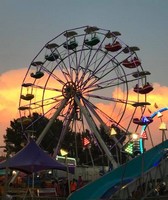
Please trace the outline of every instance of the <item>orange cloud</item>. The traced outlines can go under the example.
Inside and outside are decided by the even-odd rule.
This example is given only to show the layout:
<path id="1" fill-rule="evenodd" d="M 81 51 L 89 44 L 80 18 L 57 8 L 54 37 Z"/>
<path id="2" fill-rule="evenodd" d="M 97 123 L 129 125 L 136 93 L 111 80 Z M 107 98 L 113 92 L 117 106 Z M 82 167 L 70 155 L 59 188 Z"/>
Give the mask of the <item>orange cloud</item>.
<path id="1" fill-rule="evenodd" d="M 19 106 L 20 92 L 22 82 L 25 75 L 27 71 L 27 69 L 20 69 L 16 70 L 12 70 L 2 74 L 0 77 L 0 115 L 1 116 L 0 123 L 0 145 L 3 145 L 3 135 L 6 134 L 6 128 L 10 126 L 10 121 L 19 117 L 18 106 Z M 147 101 L 151 103 L 152 104 L 148 107 L 152 112 L 156 111 L 154 105 L 156 102 L 159 108 L 158 109 L 168 106 L 167 100 L 168 98 L 168 87 L 164 86 L 162 86 L 157 83 L 153 83 L 154 89 L 151 93 L 147 95 Z M 160 121 L 157 119 L 153 120 L 156 121 L 151 125 L 150 126 L 151 131 L 152 129 L 152 134 L 156 135 L 154 138 L 154 142 L 158 142 L 157 134 L 158 136 L 160 133 L 158 129 L 158 128 Z M 130 117 L 131 117 L 134 109 L 132 106 L 128 106 L 126 112 L 126 117 L 121 122 L 124 127 L 128 126 L 128 122 L 130 121 Z M 111 109 L 108 104 L 99 103 L 97 106 L 101 108 L 104 112 L 110 115 Z M 137 97 L 137 94 L 131 90 L 129 96 L 129 100 L 134 101 L 136 101 Z M 141 113 L 140 108 L 136 113 L 136 117 L 140 117 Z M 164 120 L 167 124 L 168 123 L 167 112 L 164 116 Z M 147 111 L 146 111 L 145 115 L 149 115 L 151 114 Z M 111 96 L 115 98 L 114 94 L 116 93 L 114 92 Z M 134 132 L 135 128 L 135 126 L 133 130 Z"/>
<path id="2" fill-rule="evenodd" d="M 19 102 L 20 93 L 21 83 L 25 74 L 26 70 L 27 69 L 23 69 L 21 70 L 12 70 L 2 74 L 0 77 L 0 117 L 1 115 L 0 124 L 0 145 L 3 145 L 3 135 L 7 134 L 6 133 L 6 128 L 9 127 L 10 123 L 10 121 L 18 117 L 18 110 L 17 110 Z"/>
<path id="3" fill-rule="evenodd" d="M 153 113 L 163 108 L 168 107 L 168 87 L 164 86 L 161 86 L 161 85 L 157 83 L 153 83 L 154 90 L 152 92 L 147 95 L 147 99 L 146 101 L 150 103 L 150 105 L 146 108 L 144 115 L 142 112 L 141 107 L 137 107 L 134 117 L 133 114 L 135 107 L 128 105 L 123 118 L 120 123 L 123 127 L 128 128 L 129 133 L 130 132 L 136 132 L 140 134 L 142 130 L 142 126 L 137 127 L 137 125 L 133 123 L 132 124 L 131 117 L 135 118 L 139 118 L 143 115 L 145 116 L 149 116 Z M 157 118 L 157 116 L 156 115 L 153 119 L 153 123 L 150 124 L 146 130 L 148 137 L 148 141 L 145 142 L 146 146 L 147 149 L 153 145 L 156 145 L 160 143 L 162 139 L 162 132 L 159 128 L 161 123 L 161 119 Z M 110 104 L 104 104 L 100 103 L 96 105 L 107 114 L 111 117 L 112 107 L 110 107 Z M 129 96 L 128 101 L 137 101 L 137 94 L 131 89 L 130 93 L 129 91 Z M 165 110 L 163 114 L 162 119 L 167 125 L 168 127 L 168 110 Z M 140 102 L 145 100 L 144 96 L 145 95 L 139 95 L 139 98 L 138 96 Z M 122 97 L 122 91 L 117 91 L 121 93 L 116 95 Z M 113 99 L 114 98 L 116 97 L 114 95 L 117 93 L 114 91 L 112 95 Z M 114 115 L 114 119 L 116 117 L 117 119 L 117 112 L 115 117 Z M 157 104 L 158 108 L 155 107 L 155 104 Z M 150 136 L 151 134 L 151 138 L 150 140 Z M 151 113 L 149 111 L 150 109 Z M 129 125 L 130 122 L 130 127 Z"/>

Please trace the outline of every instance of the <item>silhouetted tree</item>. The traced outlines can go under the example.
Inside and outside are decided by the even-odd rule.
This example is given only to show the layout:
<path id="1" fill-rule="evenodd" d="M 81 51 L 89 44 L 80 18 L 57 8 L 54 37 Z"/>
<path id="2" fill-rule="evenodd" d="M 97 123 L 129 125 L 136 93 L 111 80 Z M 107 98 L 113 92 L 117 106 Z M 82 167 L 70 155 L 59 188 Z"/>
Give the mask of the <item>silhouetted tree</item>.
<path id="1" fill-rule="evenodd" d="M 24 145 L 28 142 L 28 137 L 32 137 L 36 140 L 40 135 L 43 130 L 47 124 L 49 120 L 45 117 L 37 113 L 33 113 L 32 115 L 27 117 L 15 119 L 14 120 L 10 122 L 10 126 L 6 131 L 6 135 L 4 135 L 4 142 L 10 151 L 15 153 L 22 149 Z M 44 137 L 40 145 L 42 149 L 50 153 L 52 153 L 58 141 L 62 128 L 63 124 L 61 120 L 56 119 Z"/>
<path id="2" fill-rule="evenodd" d="M 61 148 L 65 148 L 68 152 L 68 156 L 76 158 L 79 165 L 85 164 L 90 165 L 94 164 L 95 165 L 108 165 L 108 161 L 105 153 L 102 149 L 94 134 L 90 132 L 90 131 L 86 129 L 81 133 L 77 132 L 77 133 L 73 132 L 69 127 L 66 133 L 65 137 L 61 143 Z M 33 137 L 36 140 L 40 135 L 46 126 L 49 121 L 49 119 L 37 113 L 33 113 L 31 116 L 15 119 L 10 122 L 10 127 L 8 127 L 6 131 L 6 135 L 4 135 L 4 141 L 6 145 L 6 150 L 9 153 L 16 153 L 23 148 L 23 147 L 28 141 L 29 137 Z M 63 126 L 63 121 L 56 119 L 44 137 L 40 145 L 41 148 L 46 151 L 50 154 L 52 154 L 55 147 L 56 147 L 60 137 Z M 98 130 L 102 138 L 107 146 L 111 151 L 114 156 L 120 151 L 115 144 L 113 139 L 107 134 L 103 126 L 100 126 Z M 118 133 L 116 137 L 122 142 L 125 140 L 121 131 L 116 129 L 117 133 Z M 90 143 L 86 146 L 84 146 L 83 141 L 84 137 L 88 139 Z M 122 154 L 118 154 L 120 160 L 124 160 Z M 115 146 L 115 148 L 111 147 Z"/>

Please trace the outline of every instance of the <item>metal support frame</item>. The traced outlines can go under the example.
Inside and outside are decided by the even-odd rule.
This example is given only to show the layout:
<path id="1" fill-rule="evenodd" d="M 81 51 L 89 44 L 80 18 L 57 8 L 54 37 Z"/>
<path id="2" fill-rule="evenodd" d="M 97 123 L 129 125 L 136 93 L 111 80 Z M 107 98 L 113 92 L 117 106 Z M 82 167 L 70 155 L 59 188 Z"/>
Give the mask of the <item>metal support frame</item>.
<path id="1" fill-rule="evenodd" d="M 152 168 L 141 176 L 137 178 L 133 181 L 124 186 L 114 194 L 110 197 L 112 198 L 121 199 L 126 199 L 131 197 L 134 191 L 136 191 L 139 186 L 142 191 L 143 191 L 141 198 L 141 200 L 143 200 L 150 196 L 155 190 L 158 184 L 158 180 L 161 180 L 167 182 L 168 180 L 168 159 L 167 157 L 161 161 L 158 166 L 156 166 Z"/>
<path id="2" fill-rule="evenodd" d="M 87 109 L 83 106 L 81 104 L 78 98 L 75 95 L 75 101 L 80 108 L 83 114 L 84 115 L 87 122 L 90 128 L 95 135 L 100 144 L 107 156 L 110 161 L 113 165 L 113 168 L 117 168 L 118 165 L 117 164 L 111 153 L 102 139 L 96 127 L 94 122 L 93 121 L 93 120 L 89 114 Z"/>

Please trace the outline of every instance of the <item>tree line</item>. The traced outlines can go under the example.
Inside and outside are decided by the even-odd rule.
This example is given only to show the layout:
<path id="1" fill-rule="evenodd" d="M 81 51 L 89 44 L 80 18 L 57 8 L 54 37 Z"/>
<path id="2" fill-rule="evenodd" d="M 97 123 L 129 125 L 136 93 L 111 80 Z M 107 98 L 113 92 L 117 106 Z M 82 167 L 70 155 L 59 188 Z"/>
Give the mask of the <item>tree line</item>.
<path id="1" fill-rule="evenodd" d="M 66 149 L 69 157 L 75 157 L 78 165 L 93 165 L 93 161 L 95 165 L 108 165 L 108 160 L 105 154 L 100 146 L 98 142 L 87 129 L 81 133 L 82 132 L 75 132 L 69 127 L 67 131 L 64 139 L 61 145 L 61 148 Z M 39 137 L 41 133 L 47 124 L 49 119 L 37 113 L 33 113 L 32 115 L 21 119 L 22 118 L 15 119 L 12 121 L 10 121 L 10 127 L 6 128 L 6 133 L 4 136 L 4 142 L 6 146 L 5 151 L 9 154 L 15 154 L 23 148 L 27 144 L 29 136 L 35 140 Z M 40 142 L 40 147 L 49 154 L 53 155 L 55 149 L 60 137 L 61 131 L 63 127 L 63 121 L 56 118 L 54 122 L 44 137 L 41 143 Z M 101 125 L 99 128 L 99 132 L 101 136 L 108 148 L 111 149 L 111 152 L 114 156 L 119 155 L 116 159 L 119 159 L 119 162 L 125 162 L 125 154 L 122 154 L 118 148 L 115 144 L 112 138 L 106 133 L 104 128 Z M 118 133 L 117 136 L 121 143 L 123 143 L 125 139 L 118 129 Z M 88 138 L 87 139 L 90 143 L 85 146 L 84 142 L 84 138 Z M 29 127 L 23 133 L 24 127 Z M 116 148 L 110 148 L 114 146 Z"/>

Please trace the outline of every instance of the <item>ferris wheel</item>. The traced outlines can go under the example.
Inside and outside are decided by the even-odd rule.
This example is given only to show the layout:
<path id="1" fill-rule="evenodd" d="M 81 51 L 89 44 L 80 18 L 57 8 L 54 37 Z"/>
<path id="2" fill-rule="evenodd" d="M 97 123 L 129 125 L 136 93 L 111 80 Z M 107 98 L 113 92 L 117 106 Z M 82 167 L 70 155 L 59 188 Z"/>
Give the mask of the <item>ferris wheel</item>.
<path id="1" fill-rule="evenodd" d="M 19 106 L 20 117 L 25 120 L 25 116 L 30 116 L 33 112 L 37 112 L 47 117 L 49 122 L 37 140 L 37 143 L 40 144 L 51 125 L 57 118 L 63 121 L 63 127 L 60 139 L 56 147 L 56 155 L 60 147 L 63 139 L 69 126 L 79 132 L 88 129 L 93 136 L 98 142 L 111 162 L 115 165 L 115 161 L 105 143 L 100 136 L 98 127 L 102 124 L 109 135 L 111 126 L 117 127 L 122 131 L 129 132 L 130 123 L 132 123 L 133 112 L 128 118 L 127 106 L 133 106 L 135 110 L 140 106 L 144 106 L 148 105 L 146 98 L 146 94 L 152 90 L 151 86 L 147 84 L 147 77 L 151 73 L 144 70 L 140 60 L 137 55 L 138 47 L 134 46 L 129 46 L 122 41 L 120 32 L 116 31 L 107 30 L 94 26 L 84 26 L 64 31 L 48 42 L 42 48 L 32 61 L 22 82 Z M 137 97 L 133 100 L 129 100 L 129 94 L 133 89 Z M 25 132 L 30 126 L 31 122 L 27 126 L 22 126 Z M 115 136 L 113 138 L 117 145 L 120 145 Z M 127 118 L 127 124 L 124 126 L 122 122 Z M 143 100 L 140 101 L 139 95 L 143 95 Z"/>

